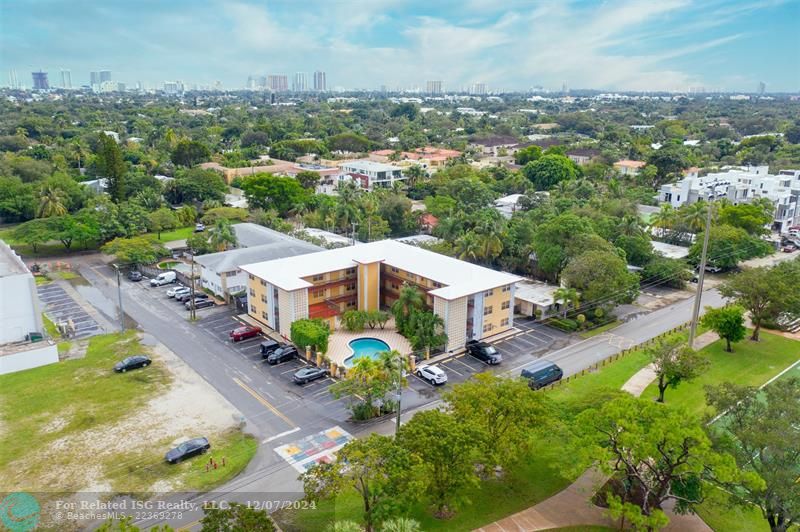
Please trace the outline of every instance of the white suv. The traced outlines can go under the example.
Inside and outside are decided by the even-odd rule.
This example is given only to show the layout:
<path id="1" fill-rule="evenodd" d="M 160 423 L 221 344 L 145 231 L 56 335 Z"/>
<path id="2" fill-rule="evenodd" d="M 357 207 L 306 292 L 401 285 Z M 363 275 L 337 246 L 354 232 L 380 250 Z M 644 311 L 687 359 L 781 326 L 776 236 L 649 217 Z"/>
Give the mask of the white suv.
<path id="1" fill-rule="evenodd" d="M 191 291 L 190 288 L 183 286 L 179 286 L 168 289 L 166 292 L 166 296 L 171 298 L 179 296 L 184 294 L 188 294 Z"/>
<path id="2" fill-rule="evenodd" d="M 428 381 L 433 385 L 439 385 L 447 382 L 447 376 L 445 372 L 437 366 L 425 365 L 417 366 L 416 374 L 421 378 Z"/>

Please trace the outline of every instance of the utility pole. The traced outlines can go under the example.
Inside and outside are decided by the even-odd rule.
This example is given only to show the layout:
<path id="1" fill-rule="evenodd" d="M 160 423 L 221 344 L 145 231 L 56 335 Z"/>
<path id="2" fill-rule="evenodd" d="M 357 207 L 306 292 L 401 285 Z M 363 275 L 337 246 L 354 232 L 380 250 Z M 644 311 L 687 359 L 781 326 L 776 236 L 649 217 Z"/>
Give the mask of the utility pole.
<path id="1" fill-rule="evenodd" d="M 395 437 L 399 432 L 401 424 L 401 406 L 402 384 L 402 380 L 403 362 L 401 356 L 398 356 L 396 360 L 398 364 L 397 385 L 397 407 L 396 426 Z"/>
<path id="2" fill-rule="evenodd" d="M 689 348 L 693 348 L 700 308 L 707 257 L 707 253 L 709 241 L 712 213 L 712 205 L 710 201 L 707 204 L 707 213 L 705 225 L 703 245 L 699 267 L 698 281 L 688 339 L 688 344 Z"/>
<path id="3" fill-rule="evenodd" d="M 118 295 L 119 318 L 120 322 L 120 327 L 121 333 L 125 331 L 123 306 L 121 288 L 121 278 L 119 266 L 114 262 L 113 266 L 116 272 Z"/>
<path id="4" fill-rule="evenodd" d="M 352 245 L 355 245 L 356 243 L 356 228 L 359 224 L 356 222 L 351 222 L 353 228 L 352 231 Z"/>
<path id="5" fill-rule="evenodd" d="M 190 250 L 192 251 L 191 260 L 191 274 L 190 281 L 191 285 L 190 306 L 190 318 L 193 322 L 196 318 L 195 301 L 195 282 L 194 267 L 195 263 L 194 256 L 194 250 Z"/>

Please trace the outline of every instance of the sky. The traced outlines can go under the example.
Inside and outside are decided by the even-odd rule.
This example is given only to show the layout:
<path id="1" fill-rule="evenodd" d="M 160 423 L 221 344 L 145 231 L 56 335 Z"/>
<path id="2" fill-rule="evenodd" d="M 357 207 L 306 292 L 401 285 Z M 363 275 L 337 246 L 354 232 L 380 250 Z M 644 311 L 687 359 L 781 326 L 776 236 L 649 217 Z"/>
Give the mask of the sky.
<path id="1" fill-rule="evenodd" d="M 686 91 L 693 87 L 714 90 L 754 92 L 763 80 L 768 92 L 797 92 L 800 88 L 800 0 L 609 0 L 605 1 L 531 0 L 87 0 L 0 0 L 0 85 L 8 85 L 8 71 L 13 68 L 24 85 L 31 86 L 30 71 L 48 70 L 51 84 L 58 85 L 60 69 L 70 69 L 73 85 L 88 84 L 90 70 L 109 69 L 115 81 L 159 86 L 165 79 L 205 85 L 220 80 L 225 88 L 244 88 L 248 75 L 287 74 L 301 72 L 326 71 L 329 87 L 356 88 L 424 88 L 427 80 L 442 80 L 445 90 L 457 90 L 485 82 L 490 90 L 527 90 L 532 87 L 640 91 Z"/>

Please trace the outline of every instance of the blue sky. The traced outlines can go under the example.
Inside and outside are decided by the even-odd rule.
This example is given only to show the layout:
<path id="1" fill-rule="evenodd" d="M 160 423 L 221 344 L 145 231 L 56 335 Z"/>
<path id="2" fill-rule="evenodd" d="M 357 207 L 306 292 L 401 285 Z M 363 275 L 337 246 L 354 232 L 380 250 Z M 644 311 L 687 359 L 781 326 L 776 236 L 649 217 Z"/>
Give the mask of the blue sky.
<path id="1" fill-rule="evenodd" d="M 30 86 L 30 71 L 41 68 L 50 72 L 51 83 L 57 81 L 59 68 L 71 69 L 73 84 L 87 84 L 90 70 L 111 69 L 115 80 L 155 84 L 174 79 L 206 85 L 220 79 L 227 88 L 243 87 L 249 74 L 327 71 L 329 85 L 351 88 L 424 86 L 426 80 L 443 80 L 446 88 L 456 89 L 481 81 L 493 89 L 526 89 L 533 86 L 634 90 L 682 90 L 703 85 L 707 90 L 755 91 L 758 81 L 765 81 L 768 91 L 800 91 L 800 0 L 635 0 L 631 1 L 503 0 L 276 0 L 269 1 L 177 0 L 0 0 L 0 84 L 8 84 L 7 71 L 13 67 L 22 81 Z"/>

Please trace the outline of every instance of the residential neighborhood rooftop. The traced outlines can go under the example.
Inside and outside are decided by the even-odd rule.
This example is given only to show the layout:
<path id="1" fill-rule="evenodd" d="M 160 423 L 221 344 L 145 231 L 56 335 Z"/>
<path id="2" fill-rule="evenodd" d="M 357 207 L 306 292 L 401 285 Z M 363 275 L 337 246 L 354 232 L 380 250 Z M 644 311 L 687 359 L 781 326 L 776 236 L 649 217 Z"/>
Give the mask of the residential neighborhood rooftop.
<path id="1" fill-rule="evenodd" d="M 263 279 L 268 279 L 273 284 L 288 291 L 311 287 L 312 283 L 305 281 L 302 277 L 354 267 L 358 264 L 381 262 L 427 278 L 445 285 L 428 293 L 449 300 L 513 283 L 521 279 L 519 276 L 497 271 L 392 240 L 384 240 L 375 242 L 293 257 L 241 266 L 244 271 Z"/>
<path id="2" fill-rule="evenodd" d="M 325 249 L 313 244 L 289 237 L 289 239 L 260 245 L 197 256 L 194 261 L 202 266 L 210 269 L 219 274 L 238 269 L 241 265 L 261 261 L 267 261 L 317 252 Z"/>
<path id="3" fill-rule="evenodd" d="M 4 277 L 29 273 L 29 270 L 22 260 L 20 256 L 3 241 L 0 239 L 0 277 Z"/>

